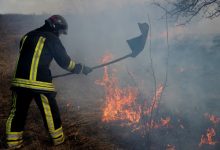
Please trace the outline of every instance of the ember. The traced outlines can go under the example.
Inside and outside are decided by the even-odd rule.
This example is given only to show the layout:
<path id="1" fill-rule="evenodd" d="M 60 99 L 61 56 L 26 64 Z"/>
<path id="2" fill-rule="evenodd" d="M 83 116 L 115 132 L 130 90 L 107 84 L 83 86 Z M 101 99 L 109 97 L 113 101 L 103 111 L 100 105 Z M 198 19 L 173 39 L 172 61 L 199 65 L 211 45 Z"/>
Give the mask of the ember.
<path id="1" fill-rule="evenodd" d="M 200 146 L 204 145 L 202 144 L 214 145 L 218 142 L 214 141 L 213 140 L 213 139 L 216 134 L 215 130 L 212 128 L 208 128 L 207 131 L 206 135 L 202 135 L 199 145 Z"/>
<path id="2" fill-rule="evenodd" d="M 168 117 L 164 119 L 162 117 L 159 123 L 158 121 L 158 123 L 153 120 L 152 120 L 150 124 L 148 121 L 147 126 L 147 127 L 157 129 L 157 128 L 166 127 L 168 126 L 171 119 L 172 118 Z"/>
<path id="3" fill-rule="evenodd" d="M 217 141 L 213 141 L 213 139 L 216 135 L 215 129 L 213 128 L 208 128 L 207 131 L 206 135 L 202 135 L 200 141 L 199 146 L 201 146 L 205 144 L 210 145 L 214 145 L 218 142 Z M 219 118 L 216 116 L 212 114 L 206 113 L 205 112 L 204 116 L 211 121 L 212 124 L 216 126 L 220 121 L 220 118 Z"/>
<path id="4" fill-rule="evenodd" d="M 220 123 L 220 118 L 219 118 L 216 116 L 212 114 L 205 113 L 204 116 L 210 120 L 214 125 L 218 125 L 216 124 Z"/>
<path id="5" fill-rule="evenodd" d="M 159 100 L 164 89 L 164 86 L 161 84 L 157 90 L 156 92 L 156 96 L 153 97 L 152 102 L 150 107 L 144 111 L 145 116 L 146 115 L 150 115 L 154 109 L 156 109 L 158 106 L 158 100 Z"/>

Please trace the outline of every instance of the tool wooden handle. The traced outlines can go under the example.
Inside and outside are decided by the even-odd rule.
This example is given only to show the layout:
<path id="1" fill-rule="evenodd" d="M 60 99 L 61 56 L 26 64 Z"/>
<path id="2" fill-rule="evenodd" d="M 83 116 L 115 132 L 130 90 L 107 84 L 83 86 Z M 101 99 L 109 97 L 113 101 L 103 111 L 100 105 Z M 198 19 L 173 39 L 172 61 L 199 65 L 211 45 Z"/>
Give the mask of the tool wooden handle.
<path id="1" fill-rule="evenodd" d="M 127 54 L 129 55 L 126 55 L 122 57 L 109 62 L 99 65 L 92 67 L 93 71 L 95 69 L 101 68 L 108 65 L 118 62 L 131 56 L 131 54 Z"/>
<path id="2" fill-rule="evenodd" d="M 67 76 L 72 74 L 74 73 L 70 72 L 68 73 L 57 75 L 51 77 L 54 78 L 55 78 Z"/>
<path id="3" fill-rule="evenodd" d="M 131 54 L 127 54 L 129 55 L 126 55 L 117 59 L 114 60 L 107 63 L 106 63 L 92 67 L 91 69 L 94 70 L 100 68 L 101 68 L 108 65 L 113 64 L 127 58 L 131 56 Z M 65 76 L 71 75 L 74 73 L 69 72 L 71 73 L 67 73 L 53 76 L 52 78 L 64 77 Z"/>

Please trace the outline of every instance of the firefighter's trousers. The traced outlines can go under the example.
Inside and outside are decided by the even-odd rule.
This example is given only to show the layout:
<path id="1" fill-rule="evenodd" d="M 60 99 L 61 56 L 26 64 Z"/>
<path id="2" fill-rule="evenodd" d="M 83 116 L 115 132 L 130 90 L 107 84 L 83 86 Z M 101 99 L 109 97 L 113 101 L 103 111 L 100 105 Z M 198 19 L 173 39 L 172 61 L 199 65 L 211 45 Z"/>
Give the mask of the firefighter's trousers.
<path id="1" fill-rule="evenodd" d="M 23 138 L 22 139 L 24 128 L 25 122 L 27 115 L 29 106 L 32 100 L 33 99 L 34 99 L 37 105 L 40 110 L 44 123 L 44 124 L 50 135 L 54 145 L 56 145 L 60 144 L 64 142 L 64 136 L 62 128 L 60 116 L 55 97 L 56 93 L 43 93 L 35 92 L 30 89 L 18 89 L 12 91 L 12 106 L 10 114 L 8 119 L 6 123 L 6 138 L 8 146 L 9 147 L 18 147 L 22 146 Z"/>

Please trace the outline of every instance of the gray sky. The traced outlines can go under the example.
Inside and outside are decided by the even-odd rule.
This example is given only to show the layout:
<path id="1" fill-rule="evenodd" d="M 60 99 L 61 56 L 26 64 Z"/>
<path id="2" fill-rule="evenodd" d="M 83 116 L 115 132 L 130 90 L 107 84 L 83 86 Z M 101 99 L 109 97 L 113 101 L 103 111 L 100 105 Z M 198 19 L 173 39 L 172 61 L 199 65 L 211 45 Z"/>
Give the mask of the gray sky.
<path id="1" fill-rule="evenodd" d="M 129 15 L 134 17 L 138 16 L 140 20 L 146 20 L 148 14 L 154 19 L 158 19 L 163 13 L 157 9 L 151 5 L 152 0 L 0 0 L 0 14 L 10 13 L 29 14 L 63 14 L 86 15 L 96 15 L 101 13 L 110 12 L 114 13 L 115 11 L 122 14 Z M 170 36 L 172 37 L 177 36 L 194 33 L 201 34 L 207 34 L 220 33 L 219 27 L 220 23 L 220 19 L 209 20 L 207 19 L 201 19 L 203 20 L 193 22 L 185 27 L 176 27 L 173 24 L 170 28 Z M 160 35 L 163 36 L 164 32 L 161 32 Z M 129 14 L 124 14 L 128 12 Z"/>
<path id="2" fill-rule="evenodd" d="M 114 9 L 121 8 L 125 6 L 126 5 L 135 4 L 140 3 L 138 4 L 143 4 L 151 0 L 98 0 L 0 0 L 0 13 L 15 13 L 30 14 L 37 13 L 35 14 L 50 13 L 63 13 L 68 14 L 85 13 L 85 14 L 93 12 L 94 13 L 98 12 L 103 11 L 109 8 Z"/>

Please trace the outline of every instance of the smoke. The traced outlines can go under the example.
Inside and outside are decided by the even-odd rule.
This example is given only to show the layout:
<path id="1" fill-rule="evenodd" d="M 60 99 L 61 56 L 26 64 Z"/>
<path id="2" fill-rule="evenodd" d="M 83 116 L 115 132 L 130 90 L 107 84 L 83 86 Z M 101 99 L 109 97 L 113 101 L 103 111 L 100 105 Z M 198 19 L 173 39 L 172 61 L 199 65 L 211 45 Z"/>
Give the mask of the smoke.
<path id="1" fill-rule="evenodd" d="M 101 13 L 104 11 L 111 11 L 116 9 L 120 9 L 128 5 L 139 4 L 143 5 L 145 3 L 150 2 L 150 0 L 135 0 L 137 1 L 129 0 L 119 0 L 121 1 L 113 0 L 101 0 L 103 1 L 97 0 L 73 0 L 75 1 L 67 0 L 44 0 L 40 1 L 30 0 L 21 0 L 23 1 L 17 0 L 1 0 L 0 3 L 0 13 L 10 13 L 31 14 L 42 14 L 47 13 L 54 14 L 52 13 L 58 14 L 56 13 L 65 14 L 86 14 L 88 15 L 92 13 Z"/>
<path id="2" fill-rule="evenodd" d="M 151 5 L 146 5 L 145 1 L 140 0 L 135 2 L 131 0 L 115 1 L 92 1 L 88 0 L 78 1 L 68 1 L 60 0 L 53 1 L 54 5 L 46 5 L 51 1 L 47 0 L 44 4 L 32 1 L 26 2 L 25 9 L 17 9 L 21 13 L 59 13 L 64 14 L 69 24 L 69 32 L 67 36 L 62 36 L 61 39 L 68 53 L 76 62 L 80 62 L 92 67 L 101 63 L 101 57 L 107 53 L 111 53 L 115 59 L 131 52 L 125 40 L 141 35 L 137 23 L 140 22 L 148 22 L 147 16 L 149 15 L 151 19 L 151 26 L 152 36 L 149 37 L 144 51 L 135 58 L 130 58 L 119 63 L 111 66 L 111 68 L 115 69 L 121 85 L 125 87 L 130 85 L 139 87 L 142 95 L 148 99 L 154 94 L 154 84 L 149 55 L 149 39 L 152 39 L 152 53 L 153 65 L 157 81 L 157 86 L 165 81 L 167 55 L 166 30 L 165 20 L 159 18 L 163 12 L 158 8 Z M 204 21 L 194 22 L 184 27 L 176 27 L 173 23 L 169 22 L 169 40 L 170 50 L 168 69 L 168 82 L 161 100 L 162 106 L 176 117 L 181 115 L 190 130 L 184 132 L 196 132 L 196 138 L 195 143 L 199 143 L 201 132 L 206 130 L 203 116 L 205 112 L 211 113 L 220 116 L 218 100 L 220 96 L 219 64 L 220 34 L 218 30 L 218 19 L 215 21 Z M 54 80 L 59 92 L 58 95 L 66 100 L 72 100 L 77 106 L 81 106 L 87 108 L 90 103 L 102 100 L 105 93 L 101 87 L 95 84 L 95 81 L 103 77 L 103 69 L 97 69 L 87 76 L 79 75 L 70 76 Z M 30 17 L 36 21 L 32 22 L 30 18 L 27 20 L 29 26 L 21 31 L 23 33 L 40 26 L 49 15 L 44 15 L 39 18 L 35 16 Z M 65 72 L 57 66 L 54 62 L 51 67 L 53 74 L 60 74 Z M 184 141 L 179 140 L 183 149 L 189 149 L 197 144 L 183 146 Z M 3 0 L 0 4 L 15 4 L 18 1 L 12 0 L 6 2 Z M 6 9 L 1 9 L 5 12 L 15 12 L 11 10 L 16 6 L 12 5 Z M 36 12 L 33 6 L 40 8 L 41 12 Z M 132 73 L 134 78 L 129 77 L 128 72 Z M 170 139 L 175 139 L 175 136 L 170 135 Z M 193 135 L 190 139 L 195 138 Z"/>
<path id="3" fill-rule="evenodd" d="M 195 27 L 199 24 L 195 22 L 184 27 L 177 27 L 171 23 L 169 25 L 169 37 L 170 51 L 168 71 L 168 79 L 167 86 L 161 100 L 161 107 L 165 107 L 168 112 L 176 118 L 180 117 L 186 127 L 192 134 L 185 133 L 187 136 L 179 139 L 180 143 L 187 141 L 186 137 L 190 139 L 194 141 L 191 145 L 186 145 L 180 144 L 176 147 L 181 147 L 184 149 L 191 149 L 196 147 L 200 140 L 201 134 L 206 131 L 207 126 L 205 125 L 204 112 L 213 113 L 220 116 L 216 103 L 219 97 L 219 77 L 218 64 L 219 56 L 218 52 L 219 48 L 219 34 L 216 30 L 216 25 L 212 23 L 209 29 L 208 24 Z M 150 37 L 152 41 L 152 53 L 153 65 L 157 81 L 157 86 L 165 81 L 167 50 L 165 20 L 159 19 L 159 14 L 152 14 L 142 6 L 137 5 L 135 6 L 130 5 L 122 9 L 114 9 L 111 11 L 104 11 L 101 13 L 86 15 L 76 15 L 67 17 L 70 23 L 69 36 L 61 38 L 69 53 L 76 61 L 84 63 L 89 66 L 93 66 L 100 64 L 102 56 L 107 53 L 111 53 L 115 59 L 126 54 L 130 53 L 126 40 L 133 37 L 138 36 L 140 33 L 136 22 L 147 22 L 147 15 L 149 14 L 151 18 L 152 30 L 152 37 Z M 130 85 L 137 86 L 141 89 L 141 94 L 148 99 L 154 94 L 154 82 L 150 65 L 149 50 L 149 39 L 144 51 L 136 58 L 131 58 L 110 67 L 117 70 L 117 75 L 122 86 L 126 87 Z M 70 89 L 76 86 L 81 85 L 80 89 L 74 88 L 78 94 L 72 96 L 81 99 L 88 98 L 88 102 L 93 100 L 102 99 L 104 92 L 101 87 L 93 84 L 95 80 L 102 78 L 103 69 L 93 71 L 89 76 L 85 77 L 67 78 L 69 83 L 64 85 Z M 169 135 L 169 139 L 175 141 L 176 136 Z M 57 86 L 64 80 L 57 79 Z M 128 71 L 132 73 L 134 78 L 129 77 Z M 92 83 L 90 88 L 87 83 Z M 86 96 L 81 95 L 86 91 Z M 86 83 L 83 85 L 79 84 Z"/>

